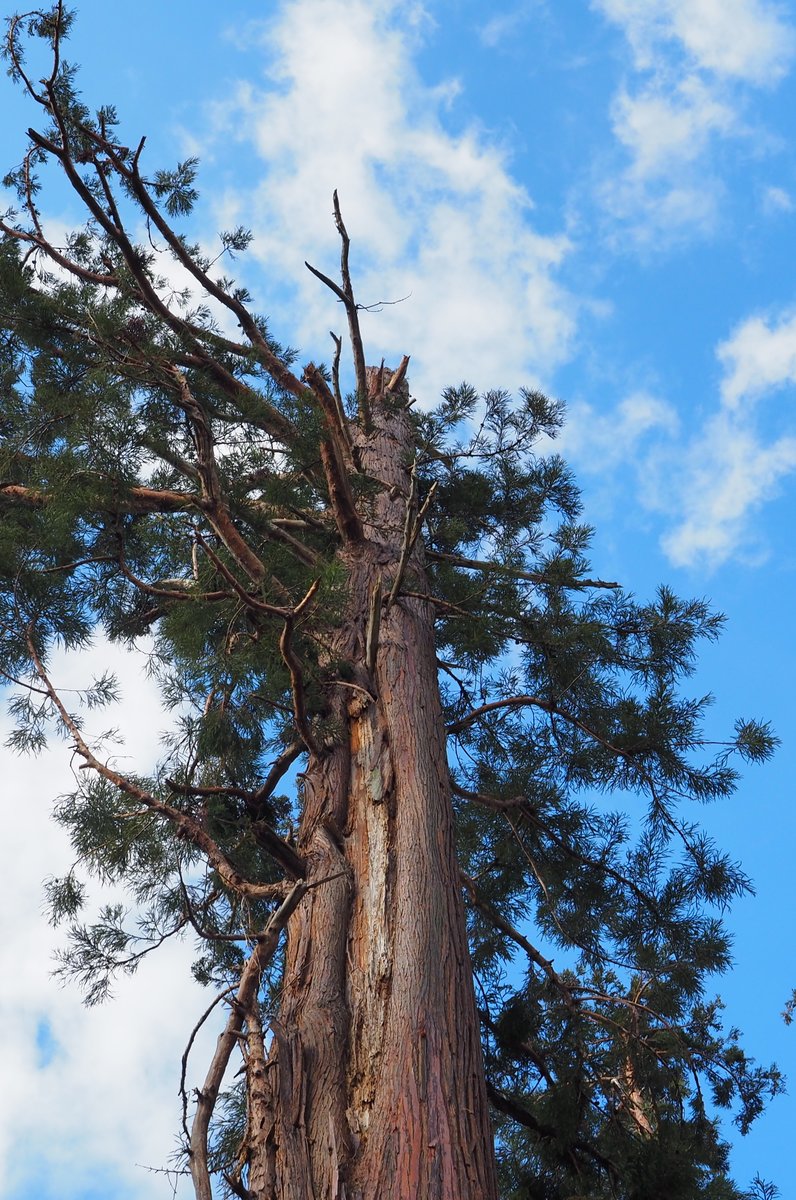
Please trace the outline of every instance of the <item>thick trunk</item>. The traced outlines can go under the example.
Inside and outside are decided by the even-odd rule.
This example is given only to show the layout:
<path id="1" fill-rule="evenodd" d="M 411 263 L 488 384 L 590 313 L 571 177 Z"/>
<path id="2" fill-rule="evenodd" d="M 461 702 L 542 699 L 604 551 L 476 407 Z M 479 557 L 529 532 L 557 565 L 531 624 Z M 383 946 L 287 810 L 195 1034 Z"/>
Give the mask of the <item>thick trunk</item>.
<path id="1" fill-rule="evenodd" d="M 337 744 L 306 769 L 300 848 L 310 861 L 310 880 L 329 879 L 308 893 L 289 924 L 282 1003 L 267 1070 L 268 1118 L 257 1134 L 268 1145 L 249 1181 L 253 1196 L 295 1200 L 493 1200 L 496 1185 L 479 1034 L 454 845 L 453 823 L 430 607 L 420 599 L 403 597 L 382 608 L 376 652 L 368 650 L 373 591 L 388 593 L 402 557 L 410 492 L 411 428 L 404 407 L 391 411 L 376 394 L 376 373 L 370 373 L 374 428 L 359 446 L 363 470 L 384 485 L 365 520 L 366 541 L 348 553 L 351 606 L 329 655 L 353 662 L 353 678 L 338 687 L 334 703 L 341 733 Z M 407 564 L 408 591 L 422 592 L 422 562 L 415 551 Z"/>

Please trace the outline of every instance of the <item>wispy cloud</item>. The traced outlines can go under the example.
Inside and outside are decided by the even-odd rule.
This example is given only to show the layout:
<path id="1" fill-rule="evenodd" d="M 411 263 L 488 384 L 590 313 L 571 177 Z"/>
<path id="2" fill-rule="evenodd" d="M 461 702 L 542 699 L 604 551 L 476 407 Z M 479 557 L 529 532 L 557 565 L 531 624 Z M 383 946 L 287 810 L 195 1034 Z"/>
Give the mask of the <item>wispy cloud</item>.
<path id="1" fill-rule="evenodd" d="M 676 512 L 674 526 L 662 537 L 662 547 L 674 565 L 712 569 L 731 559 L 752 563 L 765 560 L 767 549 L 751 519 L 762 506 L 777 494 L 782 480 L 796 470 L 796 436 L 783 436 L 768 442 L 748 420 L 736 413 L 721 411 L 713 416 L 687 449 L 680 470 L 674 469 L 668 478 L 669 495 L 659 497 L 660 506 Z"/>
<path id="2" fill-rule="evenodd" d="M 593 0 L 593 6 L 624 30 L 633 53 L 636 69 L 644 71 L 659 69 L 662 48 L 673 49 L 685 57 L 690 67 L 711 72 L 717 76 L 762 85 L 774 83 L 786 72 L 796 47 L 793 28 L 784 15 L 782 6 L 765 0 Z"/>
<path id="3" fill-rule="evenodd" d="M 483 45 L 491 49 L 499 46 L 515 36 L 532 16 L 540 7 L 540 0 L 522 0 L 522 2 L 512 5 L 501 11 L 496 11 L 478 29 L 479 37 Z"/>
<path id="4" fill-rule="evenodd" d="M 318 331 L 341 327 L 340 308 L 302 266 L 305 257 L 333 276 L 338 252 L 330 212 L 332 191 L 337 187 L 353 243 L 352 255 L 361 303 L 408 298 L 363 319 L 371 359 L 394 359 L 407 349 L 413 354 L 412 387 L 420 397 L 433 400 L 443 387 L 464 377 L 485 388 L 499 379 L 511 386 L 535 380 L 567 357 L 575 326 L 578 301 L 559 284 L 558 272 L 571 247 L 566 235 L 543 236 L 533 230 L 532 199 L 512 177 L 505 153 L 473 129 L 451 135 L 441 117 L 451 95 L 450 79 L 430 88 L 417 75 L 412 55 L 418 28 L 405 26 L 405 6 L 384 0 L 302 0 L 282 7 L 276 20 L 261 33 L 270 58 L 269 79 L 261 89 L 243 85 L 216 118 L 225 137 L 236 130 L 253 144 L 252 172 L 262 180 L 247 193 L 227 196 L 225 219 L 246 221 L 257 234 L 253 253 L 268 275 L 290 283 L 292 295 L 280 298 L 280 311 L 303 346 L 318 346 Z M 329 342 L 315 351 L 329 357 Z"/>
<path id="5" fill-rule="evenodd" d="M 560 445 L 564 454 L 577 460 L 579 469 L 587 473 L 612 474 L 618 469 L 636 471 L 641 478 L 645 471 L 645 461 L 651 445 L 675 438 L 679 434 L 680 422 L 674 407 L 647 389 L 632 391 L 611 408 L 597 408 L 588 402 L 578 401 L 568 406 L 568 420 L 560 438 Z"/>
<path id="6" fill-rule="evenodd" d="M 759 512 L 781 493 L 787 479 L 796 473 L 796 308 L 764 315 L 754 314 L 741 321 L 714 350 L 721 375 L 706 412 L 684 422 L 673 403 L 656 389 L 636 389 L 611 405 L 596 406 L 581 400 L 569 406 L 569 419 L 561 438 L 561 448 L 609 511 L 629 502 L 661 528 L 660 546 L 672 565 L 708 572 L 730 561 L 759 566 L 770 554 Z"/>
<path id="7" fill-rule="evenodd" d="M 762 208 L 765 215 L 769 216 L 792 212 L 794 208 L 794 203 L 790 194 L 784 189 L 777 186 L 771 185 L 764 188 L 761 196 Z"/>
<path id="8" fill-rule="evenodd" d="M 599 196 L 608 214 L 641 241 L 712 231 L 718 222 L 724 182 L 714 159 L 717 146 L 729 139 L 760 137 L 746 119 L 750 89 L 774 86 L 788 70 L 796 49 L 796 34 L 778 7 L 763 0 L 593 0 L 593 7 L 623 31 L 630 49 L 633 75 L 616 93 L 612 107 L 612 127 L 625 161 L 603 181 Z"/>
<path id="9" fill-rule="evenodd" d="M 796 430 L 793 388 L 796 383 L 796 313 L 790 311 L 767 318 L 755 315 L 741 322 L 715 350 L 723 374 L 712 411 L 697 429 L 679 443 L 662 440 L 649 449 L 642 469 L 648 485 L 641 494 L 645 504 L 663 514 L 671 526 L 661 539 L 662 548 L 674 565 L 712 569 L 731 559 L 749 562 L 762 561 L 768 552 L 754 518 L 764 504 L 777 496 L 785 479 L 796 471 Z M 783 394 L 774 414 L 763 401 L 775 392 Z"/>

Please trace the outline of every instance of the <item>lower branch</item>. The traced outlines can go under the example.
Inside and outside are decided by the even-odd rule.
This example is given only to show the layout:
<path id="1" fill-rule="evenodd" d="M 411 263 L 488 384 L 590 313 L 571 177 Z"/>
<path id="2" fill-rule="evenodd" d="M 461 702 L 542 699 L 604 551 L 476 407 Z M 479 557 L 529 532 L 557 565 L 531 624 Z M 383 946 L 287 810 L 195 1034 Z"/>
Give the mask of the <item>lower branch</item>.
<path id="1" fill-rule="evenodd" d="M 216 1050 L 201 1089 L 197 1091 L 197 1108 L 192 1126 L 189 1145 L 190 1167 L 197 1200 L 213 1200 L 208 1161 L 208 1131 L 211 1118 L 232 1050 L 255 1000 L 263 971 L 276 950 L 281 932 L 307 890 L 306 883 L 297 882 L 258 937 L 256 946 L 244 968 L 226 1027 L 219 1037 Z"/>

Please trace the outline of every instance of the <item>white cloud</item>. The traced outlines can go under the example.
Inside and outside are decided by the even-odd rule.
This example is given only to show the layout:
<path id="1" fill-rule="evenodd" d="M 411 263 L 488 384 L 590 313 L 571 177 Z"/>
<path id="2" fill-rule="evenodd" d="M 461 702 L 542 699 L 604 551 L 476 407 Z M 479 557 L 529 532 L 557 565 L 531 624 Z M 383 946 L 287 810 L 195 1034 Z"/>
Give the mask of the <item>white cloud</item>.
<path id="1" fill-rule="evenodd" d="M 331 216 L 331 193 L 337 187 L 352 243 L 352 266 L 359 300 L 365 304 L 408 296 L 404 302 L 362 319 L 369 359 L 395 361 L 405 352 L 412 354 L 411 386 L 422 400 L 434 400 L 444 386 L 466 377 L 479 387 L 532 382 L 568 355 L 578 303 L 557 283 L 557 272 L 571 246 L 565 235 L 542 237 L 531 229 L 531 198 L 511 177 L 505 154 L 470 128 L 455 136 L 445 130 L 440 113 L 450 98 L 449 82 L 430 89 L 418 78 L 411 56 L 416 33 L 403 27 L 404 6 L 384 0 L 300 0 L 283 8 L 267 32 L 266 49 L 272 55 L 267 88 L 242 87 L 218 117 L 225 137 L 236 130 L 256 148 L 253 170 L 263 180 L 247 194 L 227 197 L 225 221 L 243 220 L 256 231 L 253 253 L 269 276 L 293 287 L 289 305 L 266 294 L 266 306 L 290 322 L 291 336 L 328 360 L 331 342 L 318 340 L 322 330 L 342 328 L 340 307 L 303 267 L 304 257 L 334 277 L 340 257 Z"/>
<path id="2" fill-rule="evenodd" d="M 752 566 L 765 560 L 768 550 L 755 518 L 763 506 L 778 496 L 786 479 L 796 472 L 796 423 L 794 413 L 796 374 L 796 311 L 791 310 L 766 318 L 754 315 L 741 322 L 715 350 L 723 374 L 710 411 L 691 426 L 682 425 L 673 404 L 647 390 L 635 391 L 610 408 L 574 403 L 561 437 L 562 452 L 576 464 L 579 473 L 607 481 L 599 500 L 612 508 L 632 496 L 644 512 L 661 516 L 667 527 L 659 542 L 673 566 L 697 568 L 703 573 L 734 559 Z M 767 395 L 790 388 L 769 407 L 762 403 Z"/>
<path id="3" fill-rule="evenodd" d="M 790 311 L 770 321 L 756 315 L 743 321 L 717 349 L 717 355 L 724 368 L 725 373 L 721 389 L 723 403 L 730 409 L 737 408 L 742 402 L 755 400 L 766 392 L 788 384 L 796 384 L 796 312 Z"/>
<path id="4" fill-rule="evenodd" d="M 672 526 L 662 539 L 662 547 L 674 565 L 713 568 L 733 558 L 749 562 L 762 560 L 766 552 L 752 520 L 763 504 L 776 497 L 785 478 L 796 471 L 796 435 L 791 433 L 793 396 L 772 414 L 761 411 L 761 401 L 766 394 L 796 383 L 796 313 L 790 311 L 767 320 L 759 316 L 747 317 L 715 351 L 724 372 L 714 409 L 686 442 L 654 445 L 641 472 L 648 483 L 642 497 L 647 506 L 666 515 Z M 785 423 L 785 433 L 773 429 Z"/>
<path id="5" fill-rule="evenodd" d="M 792 212 L 794 208 L 793 199 L 785 189 L 777 186 L 768 186 L 762 192 L 762 204 L 763 212 L 767 215 L 774 215 Z"/>
<path id="6" fill-rule="evenodd" d="M 10 1189 L 53 1194 L 76 1200 L 105 1187 L 126 1200 L 144 1200 L 153 1194 L 152 1177 L 142 1167 L 164 1167 L 175 1147 L 180 1115 L 177 1093 L 181 1056 L 192 1021 L 208 1004 L 208 994 L 191 980 L 189 947 L 183 943 L 165 945 L 131 978 L 119 980 L 114 998 L 99 1008 L 85 1010 L 77 985 L 61 986 L 52 976 L 54 949 L 63 944 L 64 932 L 47 926 L 43 909 L 43 879 L 67 872 L 75 858 L 64 830 L 52 823 L 51 800 L 71 787 L 69 745 L 54 738 L 52 751 L 36 760 L 14 758 L 7 751 L 4 764 L 5 842 L 4 867 L 0 881 L 0 1059 L 3 1063 L 3 1087 L 0 1091 L 0 1175 Z M 113 712 L 90 713 L 89 732 L 97 733 L 110 724 L 120 725 L 127 735 L 126 745 L 117 750 L 117 762 L 144 772 L 157 758 L 159 733 L 164 721 L 155 687 L 145 678 L 140 658 L 100 643 L 89 654 L 54 658 L 52 674 L 63 688 L 82 686 L 108 666 L 118 673 L 125 702 Z M 196 1051 L 194 1085 L 210 1056 L 209 1030 Z M 0 718 L 0 741 L 8 734 L 6 717 Z M 44 1029 L 47 1053 L 42 1053 L 41 1034 Z"/>
<path id="7" fill-rule="evenodd" d="M 478 28 L 478 35 L 483 45 L 491 49 L 499 46 L 517 35 L 534 11 L 539 8 L 539 0 L 530 0 L 530 2 L 519 3 L 500 12 L 494 12 L 486 22 Z"/>
<path id="8" fill-rule="evenodd" d="M 643 473 L 643 446 L 649 446 L 649 438 L 667 441 L 677 435 L 679 428 L 679 419 L 673 407 L 647 390 L 636 390 L 621 400 L 611 409 L 602 408 L 599 412 L 591 404 L 581 401 L 567 406 L 567 422 L 559 438 L 561 452 L 578 462 L 579 469 L 587 473 L 626 470 L 634 464 Z"/>
<path id="9" fill-rule="evenodd" d="M 703 155 L 714 133 L 725 134 L 733 129 L 734 116 L 730 108 L 718 100 L 697 76 L 687 76 L 673 89 L 667 89 L 659 81 L 633 96 L 623 89 L 616 98 L 613 107 L 613 126 L 615 135 L 631 156 L 630 174 L 638 180 L 668 175 Z"/>
<path id="10" fill-rule="evenodd" d="M 786 73 L 796 48 L 794 30 L 776 5 L 760 0 L 593 0 L 593 6 L 623 31 L 630 46 L 634 70 L 642 76 L 618 89 L 611 112 L 614 133 L 626 159 L 624 168 L 612 171 L 598 192 L 606 211 L 638 240 L 650 242 L 664 235 L 711 232 L 719 222 L 723 185 L 714 160 L 716 147 L 723 141 L 754 136 L 745 116 L 750 87 L 772 86 Z M 758 147 L 763 143 L 757 130 Z"/>
<path id="11" fill-rule="evenodd" d="M 674 43 L 696 68 L 724 77 L 761 85 L 771 84 L 783 75 L 795 52 L 793 28 L 784 17 L 782 6 L 761 0 L 593 0 L 594 6 L 624 30 L 633 51 L 637 69 L 650 70 L 657 66 L 662 43 Z"/>
<path id="12" fill-rule="evenodd" d="M 668 476 L 669 495 L 660 495 L 658 503 L 677 513 L 677 524 L 662 540 L 663 549 L 674 565 L 710 569 L 734 557 L 752 562 L 765 556 L 750 520 L 763 504 L 775 496 L 781 481 L 796 469 L 796 437 L 784 436 L 767 445 L 757 432 L 737 414 L 721 412 L 712 417 L 688 449 L 681 471 L 675 470 Z"/>
<path id="13" fill-rule="evenodd" d="M 793 28 L 781 15 L 782 7 L 760 0 L 676 0 L 671 6 L 673 31 L 700 67 L 721 76 L 726 76 L 765 86 L 779 79 L 786 71 L 794 52 Z"/>

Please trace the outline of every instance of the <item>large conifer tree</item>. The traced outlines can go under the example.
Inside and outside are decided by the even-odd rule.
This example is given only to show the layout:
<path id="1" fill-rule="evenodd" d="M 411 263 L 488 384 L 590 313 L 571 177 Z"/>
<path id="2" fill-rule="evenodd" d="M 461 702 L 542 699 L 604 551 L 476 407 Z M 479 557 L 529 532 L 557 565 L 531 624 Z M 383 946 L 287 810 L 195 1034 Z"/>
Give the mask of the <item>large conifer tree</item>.
<path id="1" fill-rule="evenodd" d="M 367 368 L 348 263 L 349 238 L 334 198 L 342 250 L 340 283 L 319 275 L 344 305 L 353 360 L 353 395 L 340 393 L 341 337 L 331 367 L 296 367 L 238 288 L 180 230 L 196 199 L 194 162 L 152 171 L 140 144 L 122 145 L 113 108 L 87 109 L 62 51 L 71 18 L 60 6 L 10 21 L 5 57 L 41 115 L 21 165 L 9 178 L 20 204 L 0 222 L 0 476 L 3 676 L 15 686 L 16 747 L 39 749 L 53 720 L 65 728 L 83 770 L 77 790 L 57 808 L 75 843 L 76 870 L 50 885 L 51 908 L 73 933 L 60 970 L 81 980 L 91 1003 L 166 938 L 186 933 L 197 941 L 196 976 L 219 995 L 227 1025 L 185 1116 L 184 1163 L 200 1200 L 219 1194 L 283 1200 L 488 1200 L 492 1197 L 736 1198 L 713 1109 L 732 1105 L 744 1129 L 780 1080 L 748 1060 L 705 986 L 729 961 L 728 938 L 716 914 L 749 884 L 687 817 L 687 803 L 723 797 L 735 786 L 730 756 L 765 759 L 774 741 L 765 727 L 745 721 L 711 761 L 700 738 L 705 700 L 681 695 L 700 638 L 715 638 L 721 624 L 702 601 L 682 602 L 664 587 L 653 602 L 639 605 L 614 583 L 590 579 L 577 490 L 561 459 L 537 451 L 562 421 L 558 406 L 537 393 L 476 395 L 467 385 L 449 390 L 434 410 L 409 400 L 406 366 Z M 167 757 L 151 777 L 121 772 L 89 738 L 50 670 L 54 648 L 84 646 L 97 635 L 145 648 L 175 719 Z M 86 211 L 86 223 L 56 246 L 40 214 L 37 180 L 45 164 L 58 166 Z M 125 885 L 138 920 L 130 926 L 118 906 L 81 925 L 86 875 Z M 45 79 L 25 73 L 25 39 L 42 38 L 52 52 Z M 176 262 L 192 286 L 175 297 L 160 277 Z M 109 701 L 114 685 L 108 677 L 86 686 L 85 704 Z M 243 251 L 250 235 L 241 228 L 220 235 L 223 251 Z"/>

